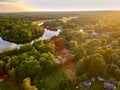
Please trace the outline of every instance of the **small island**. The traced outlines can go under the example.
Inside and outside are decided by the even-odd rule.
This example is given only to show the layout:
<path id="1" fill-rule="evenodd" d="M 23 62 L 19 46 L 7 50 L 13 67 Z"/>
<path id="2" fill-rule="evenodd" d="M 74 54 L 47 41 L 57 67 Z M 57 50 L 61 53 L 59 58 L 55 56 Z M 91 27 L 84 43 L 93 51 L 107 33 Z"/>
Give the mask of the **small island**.
<path id="1" fill-rule="evenodd" d="M 22 44 L 31 42 L 31 41 L 36 39 L 40 37 L 41 37 L 44 32 L 44 30 L 43 26 L 32 25 L 31 23 L 19 21 L 20 20 L 10 21 L 12 20 L 8 21 L 4 21 L 4 22 L 2 20 L 0 24 L 2 25 L 1 36 L 4 40 L 12 42 L 19 44 Z M 6 25 L 4 23 L 8 23 Z"/>

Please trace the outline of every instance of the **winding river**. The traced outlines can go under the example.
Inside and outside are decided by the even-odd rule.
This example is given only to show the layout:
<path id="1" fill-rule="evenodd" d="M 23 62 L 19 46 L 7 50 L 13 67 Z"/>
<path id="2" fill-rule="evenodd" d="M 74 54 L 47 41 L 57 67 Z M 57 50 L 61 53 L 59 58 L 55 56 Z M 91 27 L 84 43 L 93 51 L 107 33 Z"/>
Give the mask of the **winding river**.
<path id="1" fill-rule="evenodd" d="M 15 48 L 20 48 L 20 46 L 24 45 L 22 44 L 18 44 L 10 42 L 3 40 L 0 36 L 0 53 L 1 53 L 7 50 L 11 50 Z M 31 41 L 31 44 L 35 43 L 33 42 L 36 41 L 49 39 L 54 36 L 58 36 L 61 30 L 58 29 L 57 31 L 51 31 L 47 29 L 44 29 L 44 33 L 43 33 L 42 37 L 39 38 L 33 41 Z"/>

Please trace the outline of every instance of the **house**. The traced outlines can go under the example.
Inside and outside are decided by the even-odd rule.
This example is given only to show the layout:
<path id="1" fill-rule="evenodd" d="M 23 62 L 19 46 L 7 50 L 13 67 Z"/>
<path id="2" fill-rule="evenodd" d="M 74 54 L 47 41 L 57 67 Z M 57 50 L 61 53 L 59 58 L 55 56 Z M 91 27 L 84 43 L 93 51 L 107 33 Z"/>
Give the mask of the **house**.
<path id="1" fill-rule="evenodd" d="M 0 82 L 3 82 L 4 80 L 5 79 L 0 79 Z"/>
<path id="2" fill-rule="evenodd" d="M 76 56 L 73 54 L 71 54 L 70 57 L 72 59 Z"/>
<path id="3" fill-rule="evenodd" d="M 97 31 L 96 33 L 94 29 L 91 34 L 92 35 L 98 35 Z"/>
<path id="4" fill-rule="evenodd" d="M 57 64 L 61 64 L 62 62 L 62 57 L 61 56 L 57 56 L 56 58 L 56 62 Z"/>
<path id="5" fill-rule="evenodd" d="M 100 81 L 104 81 L 106 80 L 101 77 L 97 77 L 98 80 Z"/>
<path id="6" fill-rule="evenodd" d="M 83 33 L 83 29 L 80 29 L 80 32 Z"/>
<path id="7" fill-rule="evenodd" d="M 104 86 L 105 89 L 110 89 L 111 90 L 116 89 L 116 86 L 113 84 L 108 82 L 104 82 L 103 86 Z"/>
<path id="8" fill-rule="evenodd" d="M 95 32 L 95 30 L 92 30 L 91 35 L 91 37 L 99 37 L 99 33 Z"/>
<path id="9" fill-rule="evenodd" d="M 87 81 L 83 81 L 82 84 L 87 87 L 90 87 L 92 84 L 90 80 L 85 80 Z"/>
<path id="10" fill-rule="evenodd" d="M 62 63 L 65 63 L 67 60 L 67 58 L 63 58 L 62 61 Z"/>
<path id="11" fill-rule="evenodd" d="M 91 34 L 92 36 L 97 35 L 99 34 L 95 32 L 92 32 Z"/>
<path id="12" fill-rule="evenodd" d="M 96 81 L 96 78 L 95 77 L 91 77 L 91 81 L 94 81 L 92 82 Z"/>
<path id="13" fill-rule="evenodd" d="M 83 87 L 83 86 L 88 88 L 91 87 L 92 83 L 96 81 L 96 79 L 102 82 L 103 86 L 105 90 L 112 90 L 116 89 L 115 83 L 112 83 L 107 81 L 101 77 L 96 77 L 98 78 L 94 77 L 91 77 L 91 80 L 82 81 L 79 85 L 79 87 Z"/>
<path id="14" fill-rule="evenodd" d="M 38 22 L 38 26 L 40 26 L 44 24 L 44 22 L 40 22 L 39 24 Z"/>
<path id="15" fill-rule="evenodd" d="M 76 86 L 76 90 L 77 89 L 80 87 Z"/>
<path id="16" fill-rule="evenodd" d="M 68 51 L 65 47 L 62 51 L 62 53 L 66 54 L 69 53 L 69 49 Z"/>
<path id="17" fill-rule="evenodd" d="M 112 48 L 112 45 L 110 44 L 108 44 L 107 47 Z"/>
<path id="18" fill-rule="evenodd" d="M 118 81 L 117 83 L 117 79 L 111 77 L 111 79 L 110 77 L 108 82 L 110 82 L 115 85 L 117 85 Z"/>

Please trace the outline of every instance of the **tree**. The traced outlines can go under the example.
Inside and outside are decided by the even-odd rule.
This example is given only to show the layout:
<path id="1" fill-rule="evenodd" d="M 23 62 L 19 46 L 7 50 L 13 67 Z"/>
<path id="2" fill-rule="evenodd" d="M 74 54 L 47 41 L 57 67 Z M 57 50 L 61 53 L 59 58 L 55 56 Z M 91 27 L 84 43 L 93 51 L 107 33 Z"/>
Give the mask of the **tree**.
<path id="1" fill-rule="evenodd" d="M 96 53 L 96 54 L 91 55 L 84 58 L 84 64 L 86 71 L 86 73 L 87 71 L 89 75 L 92 76 L 105 75 L 106 73 L 106 64 L 102 55 Z"/>
<path id="2" fill-rule="evenodd" d="M 106 46 L 107 44 L 107 38 L 106 40 L 105 38 L 101 40 L 101 46 Z"/>
<path id="3" fill-rule="evenodd" d="M 71 40 L 69 44 L 69 48 L 72 50 L 78 46 L 78 45 L 77 41 L 73 40 Z"/>
<path id="4" fill-rule="evenodd" d="M 85 48 L 87 55 L 94 54 L 96 49 L 96 48 L 100 46 L 100 41 L 98 39 L 94 39 L 90 40 L 92 39 L 87 39 L 85 43 L 83 43 L 83 47 Z"/>
<path id="5" fill-rule="evenodd" d="M 111 44 L 112 44 L 112 48 L 115 49 L 118 47 L 118 41 L 116 40 L 117 41 L 112 41 Z"/>
<path id="6" fill-rule="evenodd" d="M 68 69 L 65 71 L 66 77 L 67 79 L 70 84 L 71 85 L 75 85 L 76 83 L 75 72 L 70 69 Z"/>
<path id="7" fill-rule="evenodd" d="M 22 86 L 24 90 L 38 90 L 36 86 L 31 86 L 30 78 L 25 78 L 23 81 Z"/>
<path id="8" fill-rule="evenodd" d="M 0 75 L 3 73 L 4 69 L 4 62 L 0 60 Z"/>
<path id="9" fill-rule="evenodd" d="M 64 29 L 69 28 L 76 28 L 76 24 L 73 22 L 69 22 L 71 21 L 68 22 L 63 24 L 63 27 Z"/>
<path id="10" fill-rule="evenodd" d="M 118 82 L 117 87 L 115 90 L 120 90 L 120 82 Z"/>
<path id="11" fill-rule="evenodd" d="M 118 38 L 118 46 L 120 46 L 120 38 Z"/>
<path id="12" fill-rule="evenodd" d="M 13 79 L 11 80 L 16 81 L 15 76 L 15 68 L 13 68 L 9 71 L 10 79 Z"/>
<path id="13" fill-rule="evenodd" d="M 120 69 L 118 67 L 114 72 L 114 77 L 116 77 L 119 81 L 120 79 Z"/>
<path id="14" fill-rule="evenodd" d="M 81 59 L 86 56 L 86 50 L 83 48 L 85 47 L 79 46 L 75 48 L 74 47 L 73 54 L 75 55 L 74 60 L 77 61 Z"/>
<path id="15" fill-rule="evenodd" d="M 112 63 L 112 58 L 111 57 L 113 52 L 114 54 L 114 50 L 110 48 L 106 48 L 105 52 L 103 56 L 107 64 L 108 63 Z"/>
<path id="16" fill-rule="evenodd" d="M 33 45 L 39 52 L 44 53 L 50 52 L 54 52 L 53 49 L 54 51 L 52 44 L 50 45 L 49 43 L 49 45 L 44 42 L 46 41 L 40 40 L 42 41 L 35 42 Z"/>
<path id="17" fill-rule="evenodd" d="M 84 59 L 80 59 L 77 63 L 76 66 L 78 76 L 79 75 L 85 73 L 86 73 L 86 69 L 84 65 Z"/>
<path id="18" fill-rule="evenodd" d="M 117 65 L 113 64 L 108 64 L 107 67 L 107 72 L 109 76 L 113 76 L 117 74 L 115 73 L 119 71 L 117 70 L 119 69 Z M 119 74 L 120 73 L 118 73 L 118 74 Z"/>
<path id="19" fill-rule="evenodd" d="M 16 71 L 15 75 L 18 82 L 22 82 L 22 80 L 26 77 L 28 77 L 33 78 L 37 76 L 41 76 L 42 71 L 41 73 L 41 67 L 38 61 L 36 60 L 28 60 L 27 62 L 27 60 L 23 62 L 16 67 L 16 69 L 15 73 Z"/>
<path id="20" fill-rule="evenodd" d="M 42 71 L 45 75 L 45 73 L 53 72 L 51 71 L 55 70 L 56 66 L 57 65 L 55 61 L 55 57 L 52 53 L 48 52 L 49 53 L 45 53 L 41 54 L 40 59 L 39 57 L 39 62 L 42 69 Z"/>

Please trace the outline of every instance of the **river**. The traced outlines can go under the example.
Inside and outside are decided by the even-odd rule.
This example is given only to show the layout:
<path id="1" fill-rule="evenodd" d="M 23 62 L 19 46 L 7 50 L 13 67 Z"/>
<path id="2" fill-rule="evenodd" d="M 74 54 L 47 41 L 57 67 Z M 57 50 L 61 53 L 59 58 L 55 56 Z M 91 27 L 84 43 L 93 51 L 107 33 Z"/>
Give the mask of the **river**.
<path id="1" fill-rule="evenodd" d="M 11 50 L 17 48 L 21 48 L 19 47 L 24 45 L 22 44 L 18 44 L 7 41 L 3 40 L 0 36 L 0 53 L 5 52 L 3 51 Z M 58 36 L 61 30 L 58 29 L 57 31 L 51 31 L 47 29 L 44 29 L 44 33 L 43 33 L 42 37 L 39 38 L 30 42 L 32 45 L 34 42 L 35 41 L 44 40 L 52 38 L 54 36 Z"/>

